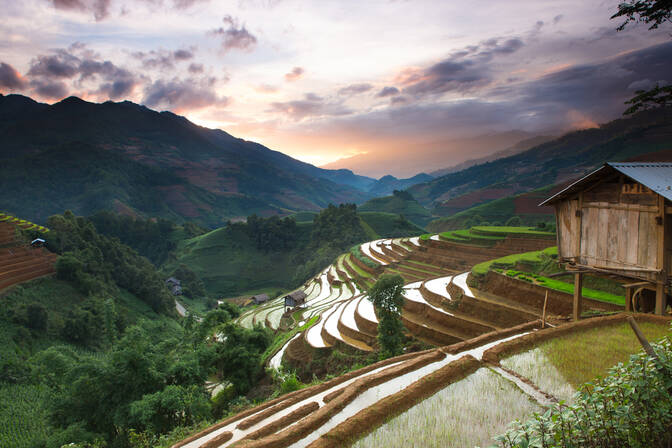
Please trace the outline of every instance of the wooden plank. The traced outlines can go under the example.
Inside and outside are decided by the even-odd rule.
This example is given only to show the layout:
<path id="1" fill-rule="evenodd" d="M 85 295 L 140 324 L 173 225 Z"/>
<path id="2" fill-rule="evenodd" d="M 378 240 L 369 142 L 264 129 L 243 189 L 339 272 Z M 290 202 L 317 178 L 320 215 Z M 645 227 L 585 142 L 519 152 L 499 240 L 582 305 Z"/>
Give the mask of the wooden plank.
<path id="1" fill-rule="evenodd" d="M 621 211 L 617 210 L 607 210 L 608 216 L 608 222 L 606 230 L 607 238 L 607 260 L 609 265 L 618 266 L 621 264 L 619 259 L 618 244 L 621 231 L 619 227 Z"/>
<path id="2" fill-rule="evenodd" d="M 640 213 L 638 243 L 638 253 L 636 265 L 649 268 L 650 264 L 648 248 L 649 249 L 648 239 L 651 237 L 650 232 L 650 227 L 649 223 L 650 219 L 650 213 L 644 213 Z"/>
<path id="3" fill-rule="evenodd" d="M 608 264 L 608 248 L 609 240 L 608 238 L 609 234 L 608 230 L 609 222 L 609 210 L 605 208 L 597 209 L 597 225 L 595 235 L 597 240 L 596 255 L 597 258 L 602 260 Z"/>
<path id="4" fill-rule="evenodd" d="M 573 224 L 573 228 L 575 235 L 575 244 L 574 251 L 576 255 L 580 257 L 582 252 L 583 226 L 582 227 L 583 219 L 583 194 L 584 193 L 580 192 L 576 206 L 577 213 L 575 213 L 575 219 Z"/>
<path id="5" fill-rule="evenodd" d="M 585 208 L 609 209 L 624 210 L 631 210 L 640 211 L 655 212 L 659 211 L 657 206 L 646 206 L 639 204 L 610 204 L 602 202 L 585 202 L 583 206 Z M 672 213 L 672 208 L 668 207 L 671 211 Z"/>
<path id="6" fill-rule="evenodd" d="M 627 242 L 629 237 L 628 216 L 629 212 L 624 210 L 618 210 L 618 221 L 617 228 L 619 232 L 618 241 L 617 254 L 616 258 L 619 262 L 623 263 L 627 263 Z"/>
<path id="7" fill-rule="evenodd" d="M 625 290 L 625 311 L 627 312 L 631 312 L 632 310 L 632 295 L 633 291 L 632 287 L 626 285 Z"/>
<path id="8" fill-rule="evenodd" d="M 628 236 L 627 243 L 626 260 L 628 264 L 633 265 L 637 264 L 639 237 L 639 224 L 640 212 L 629 212 L 627 218 L 627 226 Z"/>

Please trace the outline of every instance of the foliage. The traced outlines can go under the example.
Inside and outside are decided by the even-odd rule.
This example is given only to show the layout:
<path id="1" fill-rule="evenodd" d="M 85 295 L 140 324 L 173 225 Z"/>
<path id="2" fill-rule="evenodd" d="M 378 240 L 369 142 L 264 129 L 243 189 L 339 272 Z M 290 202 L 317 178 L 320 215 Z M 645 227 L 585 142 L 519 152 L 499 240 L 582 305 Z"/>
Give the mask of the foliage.
<path id="1" fill-rule="evenodd" d="M 400 317 L 404 302 L 404 298 L 402 294 L 404 281 L 400 275 L 382 274 L 368 293 L 368 298 L 373 304 L 379 317 L 378 334 L 378 339 L 380 346 L 380 356 L 382 360 L 400 354 L 404 338 L 403 329 L 403 325 Z"/>
<path id="2" fill-rule="evenodd" d="M 672 2 L 669 0 L 631 0 L 619 4 L 618 11 L 610 18 L 626 18 L 616 29 L 621 32 L 631 22 L 637 23 L 642 22 L 649 25 L 649 30 L 657 29 L 661 25 L 665 23 L 672 23 Z M 632 105 L 623 113 L 628 116 L 641 110 L 660 107 L 667 107 L 672 105 L 672 85 L 661 86 L 657 82 L 655 87 L 649 90 L 640 90 L 636 91 L 636 95 L 625 103 Z"/>
<path id="3" fill-rule="evenodd" d="M 502 270 L 505 275 L 552 289 L 570 294 L 574 294 L 574 285 L 566 282 L 546 277 L 531 273 L 526 273 L 514 270 Z M 607 292 L 591 289 L 592 288 L 582 287 L 582 296 L 593 299 L 620 305 L 624 305 L 624 296 L 612 294 Z"/>
<path id="4" fill-rule="evenodd" d="M 672 3 L 668 0 L 629 0 L 618 5 L 618 12 L 614 14 L 611 18 L 625 17 L 625 21 L 616 29 L 622 31 L 630 22 L 643 22 L 650 25 L 649 30 L 657 29 L 662 24 L 666 22 L 672 22 Z"/>
<path id="5" fill-rule="evenodd" d="M 57 277 L 74 283 L 85 294 L 114 292 L 121 288 L 128 290 L 151 306 L 153 310 L 165 312 L 173 308 L 173 300 L 154 266 L 145 258 L 140 256 L 133 250 L 116 239 L 99 234 L 91 221 L 82 217 L 78 217 L 68 211 L 63 214 L 50 217 L 48 221 L 51 229 L 46 238 L 49 249 L 63 255 L 56 264 Z"/>
<path id="6" fill-rule="evenodd" d="M 198 297 L 205 296 L 206 294 L 205 286 L 203 282 L 196 273 L 195 273 L 184 264 L 180 264 L 178 268 L 173 271 L 172 276 L 180 280 L 182 288 L 183 294 L 192 297 Z"/>
<path id="7" fill-rule="evenodd" d="M 408 191 L 401 191 L 395 190 L 391 196 L 379 197 L 371 199 L 358 207 L 359 212 L 381 212 L 402 215 L 417 226 L 423 227 L 432 219 L 432 215 L 429 210 L 416 201 Z M 404 236 L 402 235 L 388 235 L 391 236 Z"/>
<path id="8" fill-rule="evenodd" d="M 632 355 L 627 365 L 620 363 L 611 369 L 608 377 L 587 384 L 575 397 L 575 404 L 570 406 L 554 405 L 543 414 L 536 414 L 523 424 L 517 420 L 506 433 L 495 438 L 501 447 L 511 448 L 574 447 L 593 447 L 614 446 L 647 447 L 661 446 L 669 440 L 670 435 L 668 430 L 672 420 L 672 342 L 667 338 L 654 346 L 659 360 L 644 354 Z"/>
<path id="9" fill-rule="evenodd" d="M 350 250 L 351 255 L 356 258 L 360 261 L 367 266 L 376 269 L 379 265 L 369 257 L 363 254 L 361 250 L 361 245 L 357 244 L 357 245 L 353 246 Z"/>
<path id="10" fill-rule="evenodd" d="M 298 240 L 296 221 L 292 218 L 286 218 L 280 219 L 276 215 L 266 219 L 258 217 L 257 215 L 252 215 L 247 218 L 246 222 L 231 223 L 227 223 L 227 227 L 240 226 L 244 229 L 248 236 L 256 244 L 256 249 L 266 253 L 273 251 L 289 250 L 294 248 Z"/>
<path id="11" fill-rule="evenodd" d="M 175 224 L 164 218 L 152 219 L 143 219 L 114 213 L 110 211 L 100 211 L 89 217 L 99 234 L 117 238 L 123 243 L 133 248 L 141 255 L 146 257 L 156 265 L 163 263 L 167 258 L 169 254 L 176 246 L 175 242 L 170 239 L 176 228 Z"/>
<path id="12" fill-rule="evenodd" d="M 385 238 L 413 236 L 421 234 L 423 229 L 409 220 L 405 212 L 403 208 L 398 212 L 392 213 L 368 211 L 361 210 L 359 214 L 364 225 L 366 225 L 373 231 L 366 240 Z M 412 216 L 408 216 L 410 218 L 415 218 Z"/>

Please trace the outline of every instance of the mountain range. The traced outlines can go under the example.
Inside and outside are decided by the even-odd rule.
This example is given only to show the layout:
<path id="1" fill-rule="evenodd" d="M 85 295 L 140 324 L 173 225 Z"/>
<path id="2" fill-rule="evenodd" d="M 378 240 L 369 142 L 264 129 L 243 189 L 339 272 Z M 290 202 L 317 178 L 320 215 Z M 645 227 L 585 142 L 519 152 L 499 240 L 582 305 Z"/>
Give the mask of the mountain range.
<path id="1" fill-rule="evenodd" d="M 112 209 L 125 214 L 167 217 L 178 221 L 194 220 L 213 227 L 254 213 L 264 216 L 302 210 L 318 210 L 331 203 L 362 202 L 371 197 L 370 188 L 383 194 L 412 185 L 412 182 L 384 179 L 382 183 L 345 169 L 327 170 L 300 161 L 256 143 L 237 138 L 221 130 L 204 128 L 170 112 L 157 112 L 129 101 L 95 104 L 72 96 L 50 106 L 20 95 L 0 95 L 0 184 L 3 193 L 0 199 L 0 208 L 41 222 L 49 215 L 70 209 L 80 214 L 89 214 L 101 209 Z M 426 174 L 416 181 L 431 179 Z"/>

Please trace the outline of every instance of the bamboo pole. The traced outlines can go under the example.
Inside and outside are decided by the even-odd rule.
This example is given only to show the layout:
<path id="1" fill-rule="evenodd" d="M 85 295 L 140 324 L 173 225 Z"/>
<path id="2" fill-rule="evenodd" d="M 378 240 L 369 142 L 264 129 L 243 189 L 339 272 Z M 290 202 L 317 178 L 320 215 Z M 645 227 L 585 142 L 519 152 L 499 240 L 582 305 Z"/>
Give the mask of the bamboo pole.
<path id="1" fill-rule="evenodd" d="M 545 297 L 544 302 L 542 316 L 542 329 L 545 328 L 546 320 L 546 313 L 548 297 L 549 291 L 548 293 L 548 289 L 545 293 Z"/>

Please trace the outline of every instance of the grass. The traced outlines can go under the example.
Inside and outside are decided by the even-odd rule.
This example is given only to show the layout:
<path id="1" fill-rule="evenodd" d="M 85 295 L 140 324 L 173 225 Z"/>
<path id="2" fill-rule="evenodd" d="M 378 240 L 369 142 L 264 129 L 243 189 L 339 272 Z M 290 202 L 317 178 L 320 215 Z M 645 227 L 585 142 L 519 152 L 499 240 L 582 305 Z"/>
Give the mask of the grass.
<path id="1" fill-rule="evenodd" d="M 521 263 L 534 266 L 542 269 L 546 266 L 539 266 L 554 263 L 557 256 L 557 247 L 553 246 L 541 251 L 535 251 L 518 254 L 514 254 L 496 259 L 483 262 L 476 265 L 472 268 L 472 274 L 479 276 L 485 275 L 492 268 L 508 269 L 516 266 Z"/>
<path id="2" fill-rule="evenodd" d="M 529 379 L 543 391 L 551 394 L 557 398 L 568 403 L 573 402 L 572 398 L 576 390 L 565 378 L 558 368 L 550 362 L 549 358 L 541 348 L 536 348 L 531 350 L 511 356 L 501 361 L 502 365 Z"/>
<path id="3" fill-rule="evenodd" d="M 542 352 L 551 365 L 555 367 L 566 381 L 575 388 L 586 382 L 593 380 L 596 376 L 605 376 L 609 368 L 621 362 L 626 362 L 632 354 L 639 353 L 641 347 L 628 323 L 622 323 L 616 325 L 591 329 L 552 339 L 539 345 L 538 349 Z M 669 325 L 645 322 L 641 322 L 639 326 L 649 341 L 654 341 L 670 334 Z M 518 372 L 524 375 L 526 372 Z"/>
<path id="4" fill-rule="evenodd" d="M 511 383 L 487 368 L 481 368 L 470 376 L 449 386 L 400 415 L 395 417 L 354 444 L 352 448 L 387 447 L 471 447 L 476 445 L 487 446 L 491 444 L 491 437 L 505 430 L 509 423 L 515 419 L 522 419 L 541 408 L 535 403 L 531 401 Z"/>
<path id="5" fill-rule="evenodd" d="M 551 239 L 555 237 L 555 232 L 542 231 L 535 227 L 507 226 L 475 226 L 471 228 L 472 232 L 483 235 L 502 235 L 506 236 L 511 235 L 518 236 L 516 235 L 525 236 L 543 236 Z"/>
<path id="6" fill-rule="evenodd" d="M 354 245 L 350 250 L 350 255 L 356 258 L 367 266 L 376 269 L 378 266 L 378 264 L 367 256 L 362 254 L 360 245 Z M 354 266 L 357 266 L 353 263 L 350 263 Z"/>
<path id="7" fill-rule="evenodd" d="M 320 315 L 314 316 L 302 326 L 297 326 L 287 332 L 277 334 L 274 340 L 264 352 L 261 357 L 262 365 L 265 365 L 276 352 L 281 349 L 283 345 L 298 333 L 307 330 L 318 322 Z"/>
<path id="8" fill-rule="evenodd" d="M 371 211 L 365 211 L 357 210 L 361 220 L 369 226 L 378 236 L 378 238 L 388 238 L 412 236 L 418 235 L 424 232 L 422 228 L 407 220 L 400 221 L 399 214 Z"/>
<path id="9" fill-rule="evenodd" d="M 501 272 L 508 276 L 552 289 L 570 294 L 574 294 L 574 286 L 573 284 L 550 278 L 529 273 L 512 270 L 502 270 Z M 618 295 L 585 287 L 582 287 L 582 295 L 585 297 L 605 302 L 621 305 L 625 305 L 625 299 L 623 295 Z"/>
<path id="10" fill-rule="evenodd" d="M 432 218 L 430 211 L 414 200 L 407 200 L 393 195 L 390 196 L 374 198 L 357 207 L 359 212 L 382 212 L 391 213 L 397 215 L 401 214 L 411 222 L 423 228 Z"/>
<path id="11" fill-rule="evenodd" d="M 26 220 L 21 219 L 5 213 L 0 213 L 0 222 L 6 222 L 13 223 L 18 226 L 24 230 L 34 230 L 43 233 L 49 232 L 49 229 L 45 227 L 31 222 Z"/>

